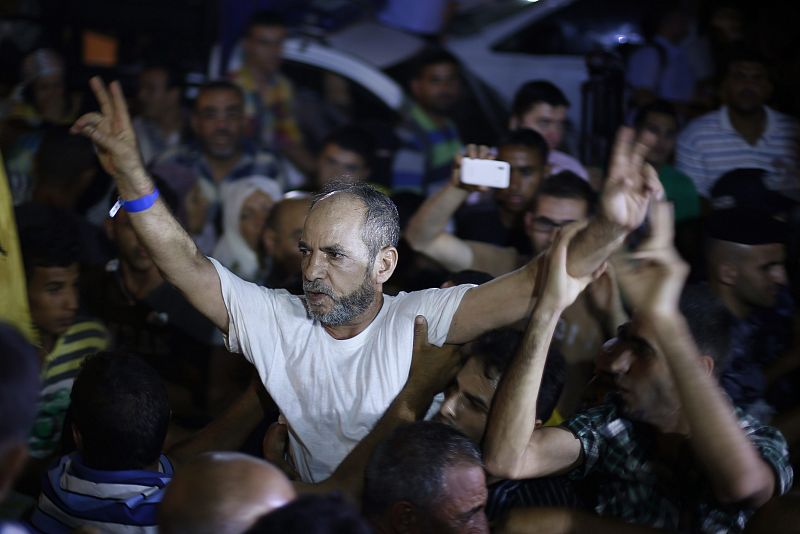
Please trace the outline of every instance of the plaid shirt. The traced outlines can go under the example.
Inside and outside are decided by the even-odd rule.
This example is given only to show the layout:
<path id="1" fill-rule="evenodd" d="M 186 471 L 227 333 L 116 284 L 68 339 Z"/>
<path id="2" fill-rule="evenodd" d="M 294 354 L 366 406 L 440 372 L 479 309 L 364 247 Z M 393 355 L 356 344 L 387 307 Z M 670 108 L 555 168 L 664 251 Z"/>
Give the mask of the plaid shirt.
<path id="1" fill-rule="evenodd" d="M 617 517 L 628 522 L 689 532 L 741 532 L 753 510 L 734 506 L 725 506 L 715 501 L 710 485 L 697 465 L 687 442 L 673 463 L 667 463 L 656 457 L 656 431 L 648 425 L 631 421 L 620 416 L 614 403 L 608 403 L 575 415 L 563 425 L 581 441 L 584 463 L 569 474 L 574 479 L 586 478 L 597 485 L 595 511 L 600 515 Z M 774 428 L 761 424 L 737 410 L 741 428 L 774 472 L 777 492 L 783 495 L 792 485 L 793 473 L 788 461 L 788 449 L 783 436 Z"/>
<path id="2" fill-rule="evenodd" d="M 248 121 L 247 135 L 265 148 L 278 151 L 287 147 L 301 144 L 303 140 L 301 132 L 296 122 L 293 112 L 294 94 L 291 82 L 284 76 L 279 73 L 274 74 L 265 86 L 259 87 L 253 75 L 246 66 L 230 74 L 231 80 L 242 88 L 245 96 L 245 115 Z"/>

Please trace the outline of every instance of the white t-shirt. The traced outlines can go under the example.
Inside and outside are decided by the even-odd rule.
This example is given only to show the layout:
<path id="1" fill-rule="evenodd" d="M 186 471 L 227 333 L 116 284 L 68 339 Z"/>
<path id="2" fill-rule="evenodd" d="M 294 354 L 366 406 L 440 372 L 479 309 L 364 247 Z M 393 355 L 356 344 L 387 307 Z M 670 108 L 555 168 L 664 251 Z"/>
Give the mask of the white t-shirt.
<path id="1" fill-rule="evenodd" d="M 330 336 L 319 322 L 309 318 L 301 298 L 285 291 L 268 289 L 238 278 L 216 261 L 211 259 L 220 277 L 222 292 L 230 323 L 225 345 L 232 352 L 242 353 L 256 368 L 267 390 L 277 404 L 288 424 L 292 458 L 303 482 L 315 482 L 326 479 L 356 444 L 368 434 L 403 387 L 407 379 L 412 357 L 414 317 L 424 315 L 428 322 L 429 341 L 439 347 L 445 342 L 454 315 L 464 295 L 472 286 L 466 285 L 448 289 L 434 289 L 385 297 L 379 314 L 366 329 L 353 338 L 338 341 Z"/>

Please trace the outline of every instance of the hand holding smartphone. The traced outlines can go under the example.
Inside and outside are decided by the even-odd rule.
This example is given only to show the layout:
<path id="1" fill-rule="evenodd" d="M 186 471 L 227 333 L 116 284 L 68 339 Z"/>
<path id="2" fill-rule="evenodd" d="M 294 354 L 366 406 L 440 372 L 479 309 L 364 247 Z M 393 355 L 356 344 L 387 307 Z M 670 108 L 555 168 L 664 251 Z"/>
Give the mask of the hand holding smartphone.
<path id="1" fill-rule="evenodd" d="M 486 159 L 482 159 L 463 157 L 461 163 L 461 182 L 465 184 L 470 185 L 503 189 L 508 187 L 510 183 L 510 166 L 508 162 Z"/>

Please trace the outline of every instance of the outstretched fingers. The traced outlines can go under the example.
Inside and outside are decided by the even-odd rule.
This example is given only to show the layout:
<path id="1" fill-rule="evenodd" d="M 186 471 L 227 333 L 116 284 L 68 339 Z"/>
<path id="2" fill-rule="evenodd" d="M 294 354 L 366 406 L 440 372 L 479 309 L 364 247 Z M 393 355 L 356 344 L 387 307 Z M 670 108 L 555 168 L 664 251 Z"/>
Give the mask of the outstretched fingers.
<path id="1" fill-rule="evenodd" d="M 114 108 L 108 91 L 102 79 L 98 76 L 95 76 L 90 79 L 90 86 L 99 104 L 101 112 L 105 117 L 113 118 L 114 112 Z"/>
<path id="2" fill-rule="evenodd" d="M 113 81 L 110 86 L 112 102 L 114 109 L 115 124 L 126 131 L 131 129 L 131 122 L 125 98 L 122 91 L 121 84 L 117 81 Z"/>
<path id="3" fill-rule="evenodd" d="M 612 152 L 611 164 L 610 168 L 612 171 L 609 175 L 609 180 L 618 181 L 625 178 L 627 168 L 630 160 L 631 148 L 634 137 L 634 132 L 631 128 L 625 127 L 621 127 L 617 133 Z"/>
<path id="4" fill-rule="evenodd" d="M 415 317 L 414 330 L 414 338 L 413 347 L 415 351 L 422 349 L 428 345 L 428 327 L 426 318 L 420 314 Z"/>

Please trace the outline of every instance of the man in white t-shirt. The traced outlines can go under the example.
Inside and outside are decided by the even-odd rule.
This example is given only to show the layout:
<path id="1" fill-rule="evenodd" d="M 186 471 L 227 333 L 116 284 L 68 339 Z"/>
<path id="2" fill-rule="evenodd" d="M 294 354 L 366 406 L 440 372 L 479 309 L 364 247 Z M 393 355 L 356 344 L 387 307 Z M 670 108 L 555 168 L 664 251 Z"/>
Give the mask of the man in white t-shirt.
<path id="1" fill-rule="evenodd" d="M 179 288 L 194 306 L 226 334 L 230 350 L 242 353 L 254 366 L 288 422 L 292 459 L 305 482 L 322 481 L 378 420 L 405 383 L 410 367 L 415 315 L 427 317 L 430 342 L 460 344 L 476 338 L 482 333 L 520 320 L 528 314 L 535 296 L 538 261 L 486 284 L 387 296 L 381 290 L 397 266 L 399 229 L 396 207 L 385 197 L 363 184 L 345 184 L 320 197 L 310 208 L 300 242 L 304 298 L 246 283 L 201 253 L 158 197 L 152 181 L 141 165 L 120 86 L 112 83 L 110 93 L 97 77 L 91 83 L 101 107 L 101 113 L 89 113 L 77 121 L 72 130 L 92 138 L 102 164 L 115 180 L 135 231 L 168 282 Z M 625 129 L 620 136 L 599 213 L 574 241 L 569 260 L 569 270 L 584 275 L 594 272 L 622 242 L 629 231 L 642 223 L 650 201 L 662 193 L 654 170 L 643 163 L 648 146 L 633 142 L 633 132 Z"/>

